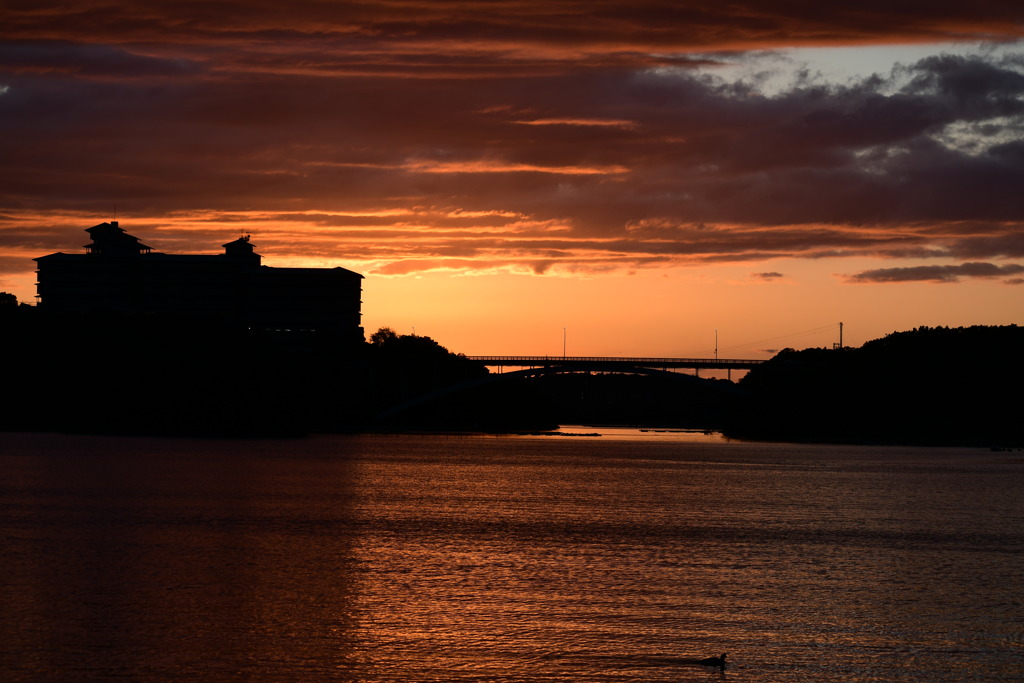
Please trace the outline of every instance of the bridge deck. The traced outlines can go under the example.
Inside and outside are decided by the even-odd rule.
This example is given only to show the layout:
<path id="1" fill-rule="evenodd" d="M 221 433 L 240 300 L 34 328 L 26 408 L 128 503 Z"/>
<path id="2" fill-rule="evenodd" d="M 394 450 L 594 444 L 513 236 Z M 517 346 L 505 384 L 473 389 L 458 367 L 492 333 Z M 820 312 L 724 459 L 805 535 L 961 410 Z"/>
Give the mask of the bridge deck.
<path id="1" fill-rule="evenodd" d="M 610 369 L 632 367 L 657 368 L 735 369 L 749 369 L 766 361 L 751 359 L 709 359 L 685 358 L 616 357 L 515 356 L 469 356 L 470 359 L 491 367 L 548 367 L 585 368 L 606 367 Z"/>

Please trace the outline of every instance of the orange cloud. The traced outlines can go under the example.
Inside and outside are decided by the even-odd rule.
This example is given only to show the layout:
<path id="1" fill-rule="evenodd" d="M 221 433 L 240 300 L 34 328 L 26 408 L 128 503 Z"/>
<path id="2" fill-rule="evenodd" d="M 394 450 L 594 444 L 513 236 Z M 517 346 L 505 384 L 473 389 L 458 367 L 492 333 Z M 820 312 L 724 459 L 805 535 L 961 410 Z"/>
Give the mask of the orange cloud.
<path id="1" fill-rule="evenodd" d="M 628 169 L 621 166 L 599 167 L 565 166 L 547 166 L 519 163 L 506 163 L 495 161 L 477 160 L 473 161 L 441 162 L 423 160 L 409 162 L 402 167 L 407 171 L 422 173 L 545 173 L 563 175 L 610 175 L 627 173 Z"/>
<path id="2" fill-rule="evenodd" d="M 515 122 L 522 125 L 542 126 L 547 125 L 560 126 L 558 125 L 571 126 L 605 126 L 619 128 L 632 128 L 636 126 L 636 122 L 619 119 L 607 119 L 561 118 L 553 117 L 549 118 L 517 121 Z"/>

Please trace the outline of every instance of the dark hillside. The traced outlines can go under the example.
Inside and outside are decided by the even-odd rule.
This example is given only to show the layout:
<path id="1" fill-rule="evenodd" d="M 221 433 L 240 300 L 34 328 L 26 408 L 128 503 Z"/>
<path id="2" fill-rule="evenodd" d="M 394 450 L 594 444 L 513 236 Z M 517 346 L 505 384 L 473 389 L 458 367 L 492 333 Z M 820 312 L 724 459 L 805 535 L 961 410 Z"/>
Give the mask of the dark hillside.
<path id="1" fill-rule="evenodd" d="M 751 401 L 737 414 L 727 432 L 738 437 L 824 441 L 986 445 L 1024 445 L 1024 422 L 1021 418 L 1020 392 L 1024 381 L 1024 328 L 1013 326 L 975 328 L 923 328 L 891 334 L 864 344 L 862 348 L 786 350 L 745 376 L 740 385 L 751 393 Z"/>

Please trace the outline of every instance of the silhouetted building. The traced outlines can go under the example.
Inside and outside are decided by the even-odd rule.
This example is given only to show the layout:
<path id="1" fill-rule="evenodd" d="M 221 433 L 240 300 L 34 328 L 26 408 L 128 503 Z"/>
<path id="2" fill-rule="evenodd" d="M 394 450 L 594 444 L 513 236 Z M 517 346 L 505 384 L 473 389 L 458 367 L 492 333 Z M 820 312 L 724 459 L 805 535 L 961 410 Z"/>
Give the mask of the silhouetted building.
<path id="1" fill-rule="evenodd" d="M 224 253 L 209 255 L 180 255 L 155 252 L 112 221 L 86 229 L 92 238 L 84 254 L 55 253 L 37 258 L 39 309 L 62 311 L 108 310 L 117 312 L 215 316 L 239 322 L 255 329 L 328 332 L 346 340 L 364 340 L 361 324 L 361 275 L 343 268 L 283 268 L 263 266 L 247 235 L 224 245 Z"/>

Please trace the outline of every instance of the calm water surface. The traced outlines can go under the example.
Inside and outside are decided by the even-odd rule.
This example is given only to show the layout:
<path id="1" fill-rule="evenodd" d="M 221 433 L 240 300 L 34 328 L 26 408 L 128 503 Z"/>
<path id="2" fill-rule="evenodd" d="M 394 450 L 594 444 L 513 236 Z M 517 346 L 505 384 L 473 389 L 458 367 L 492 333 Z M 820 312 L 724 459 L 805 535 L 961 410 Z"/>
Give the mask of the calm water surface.
<path id="1" fill-rule="evenodd" d="M 604 436 L 334 436 L 292 441 L 201 441 L 0 433 L 0 679 L 17 681 L 194 680 L 407 682 L 411 681 L 1021 681 L 1024 671 L 1024 454 L 974 450 L 739 443 L 705 435 L 604 430 Z M 732 664 L 723 672 L 686 661 L 727 651 Z"/>

